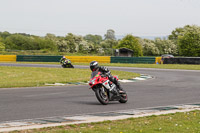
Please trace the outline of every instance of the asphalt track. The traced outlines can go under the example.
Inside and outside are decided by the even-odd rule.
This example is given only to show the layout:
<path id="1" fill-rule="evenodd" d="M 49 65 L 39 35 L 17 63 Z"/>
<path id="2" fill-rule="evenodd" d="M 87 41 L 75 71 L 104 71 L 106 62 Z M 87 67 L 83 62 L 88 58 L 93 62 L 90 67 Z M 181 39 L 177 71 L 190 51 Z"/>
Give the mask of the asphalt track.
<path id="1" fill-rule="evenodd" d="M 153 79 L 131 83 L 122 83 L 123 88 L 127 91 L 129 100 L 127 104 L 121 104 L 117 102 L 110 102 L 110 104 L 105 106 L 101 105 L 97 100 L 92 90 L 88 90 L 89 86 L 85 85 L 65 86 L 40 87 L 20 88 L 0 88 L 0 122 L 11 121 L 15 120 L 28 119 L 48 117 L 57 116 L 62 116 L 64 115 L 69 116 L 73 115 L 82 114 L 111 111 L 143 108 L 163 106 L 182 104 L 195 103 L 200 103 L 200 71 L 196 70 L 181 70 L 159 69 L 133 68 L 128 68 L 108 67 L 112 70 L 120 70 L 139 73 L 144 74 L 148 74 L 154 77 Z M 0 63 L 0 66 L 13 66 L 36 67 L 61 67 L 58 65 L 48 65 L 28 64 Z M 89 68 L 86 66 L 74 66 L 77 68 Z"/>

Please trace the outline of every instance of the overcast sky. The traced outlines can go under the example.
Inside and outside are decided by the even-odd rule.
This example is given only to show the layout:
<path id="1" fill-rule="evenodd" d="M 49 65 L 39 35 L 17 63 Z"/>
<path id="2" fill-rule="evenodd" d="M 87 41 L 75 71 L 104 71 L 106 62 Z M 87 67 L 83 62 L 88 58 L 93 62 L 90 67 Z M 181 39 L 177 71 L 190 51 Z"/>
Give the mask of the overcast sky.
<path id="1" fill-rule="evenodd" d="M 190 25 L 195 24 L 200 26 L 200 0 L 0 0 L 0 32 L 7 31 L 11 33 L 25 33 L 43 36 L 47 33 L 52 33 L 56 35 L 63 36 L 69 33 L 80 35 L 93 34 L 104 35 L 108 29 L 113 29 L 116 35 L 121 35 L 132 34 L 138 36 L 162 36 L 169 35 L 171 31 L 178 27 L 182 27 L 186 25 Z"/>

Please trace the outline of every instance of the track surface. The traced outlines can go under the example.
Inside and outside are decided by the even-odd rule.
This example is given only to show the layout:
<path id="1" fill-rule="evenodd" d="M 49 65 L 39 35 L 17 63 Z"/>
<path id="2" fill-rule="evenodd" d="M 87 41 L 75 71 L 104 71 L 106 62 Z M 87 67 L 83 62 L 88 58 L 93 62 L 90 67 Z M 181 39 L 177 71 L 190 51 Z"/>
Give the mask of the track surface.
<path id="1" fill-rule="evenodd" d="M 149 74 L 155 77 L 155 79 L 153 79 L 131 83 L 123 83 L 122 85 L 128 93 L 129 101 L 125 104 L 121 104 L 117 102 L 112 102 L 106 106 L 101 105 L 97 100 L 92 90 L 88 90 L 89 86 L 85 85 L 73 86 L 46 87 L 14 88 L 0 88 L 0 122 L 16 120 L 38 118 L 45 117 L 82 114 L 112 111 L 119 110 L 134 109 L 151 107 L 173 105 L 179 104 L 196 103 L 200 103 L 200 71 L 184 70 L 151 69 L 139 68 L 126 68 L 108 67 L 112 70 L 120 70 L 139 73 L 144 74 Z M 58 65 L 47 65 L 25 64 L 16 64 L 0 63 L 0 66 L 15 66 L 38 67 L 61 67 Z M 74 66 L 77 68 L 89 68 L 86 66 Z"/>

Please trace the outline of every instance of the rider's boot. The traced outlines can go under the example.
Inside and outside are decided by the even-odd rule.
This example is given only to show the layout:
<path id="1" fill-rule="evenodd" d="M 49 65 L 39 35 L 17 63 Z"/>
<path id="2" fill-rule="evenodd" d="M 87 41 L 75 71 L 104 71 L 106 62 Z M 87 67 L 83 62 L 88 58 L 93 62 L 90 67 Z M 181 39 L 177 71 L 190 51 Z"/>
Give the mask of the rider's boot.
<path id="1" fill-rule="evenodd" d="M 118 86 L 119 90 L 120 95 L 121 94 L 126 93 L 124 89 L 120 86 Z"/>
<path id="2" fill-rule="evenodd" d="M 119 90 L 120 95 L 121 94 L 126 93 L 125 91 L 121 86 L 118 80 L 116 83 L 116 85 Z"/>
<path id="3" fill-rule="evenodd" d="M 114 82 L 117 87 L 117 91 L 118 90 L 120 94 L 123 93 L 127 93 L 125 91 L 121 86 L 118 80 L 112 76 L 110 75 L 108 76 L 110 80 L 111 82 L 112 80 L 113 84 Z"/>

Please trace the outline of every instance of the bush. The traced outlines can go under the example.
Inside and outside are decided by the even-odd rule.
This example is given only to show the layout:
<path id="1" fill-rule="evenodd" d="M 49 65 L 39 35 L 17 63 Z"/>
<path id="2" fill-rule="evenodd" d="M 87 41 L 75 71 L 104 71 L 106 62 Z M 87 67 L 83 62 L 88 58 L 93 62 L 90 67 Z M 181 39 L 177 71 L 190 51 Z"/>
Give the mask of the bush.
<path id="1" fill-rule="evenodd" d="M 142 47 L 142 46 L 139 42 L 139 40 L 135 37 L 131 35 L 128 35 L 126 36 L 120 41 L 118 46 L 116 47 L 119 48 L 127 48 L 133 50 L 134 54 L 134 56 L 143 56 Z"/>

